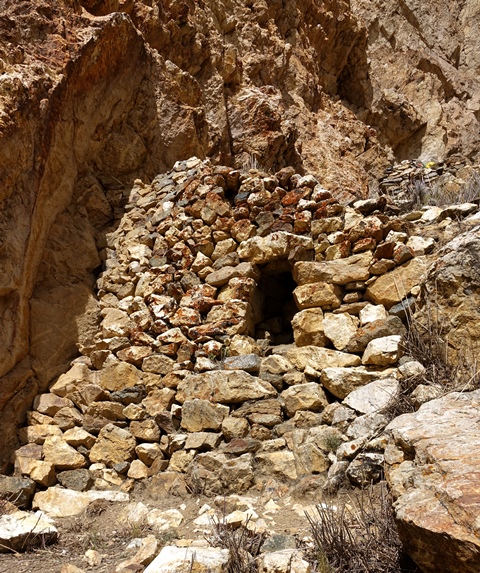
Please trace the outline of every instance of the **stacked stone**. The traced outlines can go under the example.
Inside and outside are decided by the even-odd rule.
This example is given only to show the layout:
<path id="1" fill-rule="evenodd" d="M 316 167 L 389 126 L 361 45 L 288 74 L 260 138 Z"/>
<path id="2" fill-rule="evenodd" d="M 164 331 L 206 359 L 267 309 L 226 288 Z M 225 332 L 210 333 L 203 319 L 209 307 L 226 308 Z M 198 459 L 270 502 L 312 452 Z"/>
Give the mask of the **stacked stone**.
<path id="1" fill-rule="evenodd" d="M 450 161 L 447 165 L 444 161 L 423 163 L 417 160 L 403 160 L 401 163 L 388 167 L 379 182 L 379 190 L 392 198 L 397 205 L 409 206 L 422 200 L 422 194 L 425 194 L 425 188 L 431 187 L 436 184 L 440 184 L 453 196 L 458 193 L 475 171 L 472 167 L 466 166 L 464 161 Z"/>
<path id="2" fill-rule="evenodd" d="M 289 167 L 273 175 L 257 172 L 244 173 L 193 159 L 177 164 L 171 173 L 157 177 L 150 186 L 136 181 L 122 216 L 104 241 L 105 269 L 98 280 L 98 296 L 103 318 L 96 341 L 52 386 L 49 393 L 38 396 L 19 437 L 23 445 L 15 454 L 15 475 L 26 476 L 42 488 L 59 483 L 68 489 L 130 489 L 137 480 L 151 479 L 156 486 L 175 489 L 187 483 L 190 490 L 213 494 L 243 491 L 272 479 L 288 483 L 320 473 L 333 486 L 346 474 L 354 484 L 380 477 L 385 441 L 379 436 L 387 420 L 382 410 L 399 394 L 399 378 L 421 372 L 422 366 L 402 358 L 405 306 L 413 301 L 436 241 L 406 234 L 407 219 L 385 217 L 382 200 L 359 201 L 351 207 L 339 204 L 313 177 L 296 175 Z M 297 285 L 293 292 L 296 308 L 291 321 L 295 344 L 270 347 L 276 320 L 263 324 L 258 283 L 263 273 L 273 274 L 290 270 Z M 471 207 L 457 210 L 464 216 L 473 211 Z M 431 222 L 428 209 L 420 216 Z"/>

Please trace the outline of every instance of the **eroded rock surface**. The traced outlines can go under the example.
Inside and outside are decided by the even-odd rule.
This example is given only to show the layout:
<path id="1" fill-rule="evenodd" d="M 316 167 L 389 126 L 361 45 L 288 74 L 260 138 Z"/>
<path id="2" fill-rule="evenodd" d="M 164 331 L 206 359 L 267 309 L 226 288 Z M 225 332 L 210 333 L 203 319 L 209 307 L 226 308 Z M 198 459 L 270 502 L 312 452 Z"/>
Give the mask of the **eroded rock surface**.
<path id="1" fill-rule="evenodd" d="M 350 53 L 352 68 L 342 87 L 344 96 L 360 110 L 367 123 L 375 127 L 381 141 L 388 140 L 398 159 L 417 158 L 425 160 L 439 160 L 456 151 L 457 144 L 468 154 L 467 149 L 478 156 L 478 139 L 475 133 L 478 127 L 479 95 L 478 85 L 479 53 L 479 37 L 472 32 L 478 25 L 480 10 L 476 0 L 469 0 L 449 6 L 439 0 L 424 2 L 413 0 L 398 2 L 394 0 L 378 1 L 351 0 L 352 11 L 368 29 L 368 47 L 359 46 Z M 461 108 L 459 119 L 453 119 Z M 451 129 L 454 122 L 459 128 Z"/>
<path id="2" fill-rule="evenodd" d="M 425 573 L 459 571 L 474 573 L 480 569 L 480 547 L 478 526 L 480 511 L 480 497 L 478 493 L 480 453 L 480 424 L 479 420 L 480 390 L 469 393 L 452 393 L 422 405 L 417 413 L 400 416 L 388 425 L 388 429 L 392 434 L 391 442 L 386 451 L 387 477 L 396 500 L 395 509 L 400 534 L 408 552 Z"/>
<path id="3" fill-rule="evenodd" d="M 438 253 L 438 257 L 428 274 L 419 301 L 418 321 L 425 327 L 429 321 L 433 332 L 448 332 L 449 359 L 454 363 L 465 364 L 467 368 L 476 361 L 480 339 L 479 300 L 478 292 L 480 261 L 480 227 L 475 228 L 457 237 L 451 241 Z"/>

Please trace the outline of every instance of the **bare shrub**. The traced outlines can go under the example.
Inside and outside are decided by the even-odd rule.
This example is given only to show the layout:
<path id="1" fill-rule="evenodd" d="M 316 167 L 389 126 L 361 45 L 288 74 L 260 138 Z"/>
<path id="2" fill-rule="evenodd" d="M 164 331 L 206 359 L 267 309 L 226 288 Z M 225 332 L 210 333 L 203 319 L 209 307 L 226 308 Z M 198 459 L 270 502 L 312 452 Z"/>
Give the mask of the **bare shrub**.
<path id="1" fill-rule="evenodd" d="M 141 538 L 146 537 L 153 534 L 154 530 L 150 526 L 146 518 L 135 521 L 118 521 L 115 525 L 116 539 L 129 540 L 135 538 Z"/>
<path id="2" fill-rule="evenodd" d="M 0 498 L 0 516 L 7 515 L 9 512 L 9 502 L 5 499 Z"/>
<path id="3" fill-rule="evenodd" d="M 471 348 L 467 343 L 460 351 L 452 349 L 449 343 L 449 333 L 451 329 L 444 316 L 440 313 L 438 304 L 436 303 L 437 295 L 434 293 L 425 299 L 421 312 L 414 313 L 411 311 L 407 311 L 407 334 L 404 341 L 404 348 L 405 352 L 423 364 L 426 370 L 421 376 L 409 381 L 411 391 L 420 383 L 427 384 L 433 384 L 443 387 L 446 392 L 472 390 L 478 387 L 480 382 L 480 371 L 477 359 L 478 352 L 476 348 Z"/>
<path id="4" fill-rule="evenodd" d="M 402 567 L 403 553 L 395 522 L 390 496 L 384 484 L 375 487 L 371 486 L 352 495 L 348 501 L 332 508 L 327 502 L 317 505 L 315 515 L 306 515 L 309 522 L 314 548 L 309 557 L 317 573 L 398 573 L 409 570 Z"/>
<path id="5" fill-rule="evenodd" d="M 64 540 L 64 544 L 68 549 L 83 552 L 89 549 L 101 550 L 105 547 L 112 536 L 111 529 L 101 525 L 98 520 L 89 515 L 86 512 L 80 516 L 67 519 L 63 524 Z"/>
<path id="6" fill-rule="evenodd" d="M 441 180 L 437 181 L 429 182 L 422 179 L 416 179 L 407 187 L 407 195 L 410 200 L 409 204 L 409 208 L 418 208 L 424 206 L 444 206 L 453 204 L 479 202 L 480 198 L 480 173 L 476 172 L 461 187 L 458 191 L 453 191 L 449 189 L 445 182 Z"/>
<path id="7" fill-rule="evenodd" d="M 242 171 L 247 172 L 253 171 L 257 171 L 261 169 L 259 162 L 259 159 L 257 155 L 253 153 L 250 153 L 246 158 L 243 163 L 242 166 Z"/>
<path id="8" fill-rule="evenodd" d="M 229 550 L 230 554 L 227 571 L 230 573 L 256 573 L 257 569 L 257 563 L 255 558 L 259 555 L 262 546 L 267 536 L 267 533 L 259 533 L 249 528 L 249 519 L 246 524 L 239 527 L 234 527 L 226 522 L 225 515 L 212 519 L 212 533 L 206 537 L 207 542 L 214 547 L 218 547 Z"/>
<path id="9" fill-rule="evenodd" d="M 411 396 L 413 390 L 418 386 L 419 382 L 417 377 L 412 377 L 410 378 L 402 378 L 399 380 L 400 386 L 399 394 L 388 403 L 381 411 L 381 412 L 386 418 L 388 422 L 403 414 L 415 412 L 416 408 Z"/>

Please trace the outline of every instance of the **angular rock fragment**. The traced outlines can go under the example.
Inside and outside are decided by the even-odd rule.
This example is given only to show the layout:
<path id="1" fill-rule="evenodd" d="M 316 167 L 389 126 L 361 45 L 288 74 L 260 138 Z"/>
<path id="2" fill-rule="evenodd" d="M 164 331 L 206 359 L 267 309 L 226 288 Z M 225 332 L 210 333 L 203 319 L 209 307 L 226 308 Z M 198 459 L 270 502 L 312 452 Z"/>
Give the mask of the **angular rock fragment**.
<path id="1" fill-rule="evenodd" d="M 220 452 L 210 452 L 197 455 L 195 459 L 188 469 L 187 481 L 192 489 L 197 492 L 201 492 L 207 495 L 222 495 L 230 493 L 241 493 L 247 491 L 252 486 L 254 478 L 254 473 L 252 465 L 252 455 L 248 453 L 232 458 Z"/>
<path id="2" fill-rule="evenodd" d="M 323 319 L 323 329 L 325 337 L 329 339 L 337 350 L 344 350 L 357 332 L 358 320 L 347 313 L 338 314 L 326 313 Z"/>
<path id="3" fill-rule="evenodd" d="M 369 342 L 362 357 L 362 364 L 370 364 L 378 366 L 385 366 L 395 364 L 402 355 L 403 354 L 403 350 L 401 346 L 402 336 L 398 335 L 393 335 L 380 338 L 377 338 Z"/>
<path id="4" fill-rule="evenodd" d="M 210 401 L 215 403 L 230 404 L 235 404 L 242 403 L 248 400 L 273 397 L 277 394 L 275 390 L 270 384 L 243 371 L 227 371 L 206 372 L 202 374 L 193 374 L 188 376 L 179 384 L 176 398 L 180 403 L 197 398 Z"/>
<path id="5" fill-rule="evenodd" d="M 289 387 L 288 389 L 282 392 L 280 396 L 284 403 L 286 413 L 289 417 L 293 417 L 298 410 L 307 410 L 317 412 L 321 411 L 328 403 L 327 399 L 323 390 L 318 383 L 312 382 L 313 383 L 300 384 Z"/>
<path id="6" fill-rule="evenodd" d="M 388 378 L 374 381 L 348 394 L 343 403 L 362 414 L 369 414 L 383 410 L 392 405 L 398 400 L 400 392 L 400 384 L 396 379 Z"/>
<path id="7" fill-rule="evenodd" d="M 182 548 L 171 546 L 165 546 L 157 557 L 148 566 L 143 573 L 164 573 L 169 572 L 184 573 L 188 573 L 192 567 L 191 563 L 195 563 L 195 570 L 199 573 L 226 573 L 229 559 L 229 551 L 224 549 L 197 547 L 193 548 Z"/>
<path id="8" fill-rule="evenodd" d="M 364 297 L 376 304 L 382 304 L 388 309 L 401 301 L 409 295 L 413 287 L 421 283 L 424 276 L 429 267 L 430 261 L 427 257 L 416 257 L 405 264 L 386 274 L 380 277 L 372 284 L 368 286 Z"/>
<path id="9" fill-rule="evenodd" d="M 40 513 L 34 514 L 21 511 L 17 511 L 8 515 L 0 515 L 0 553 L 13 552 L 22 552 L 27 551 L 39 546 L 43 547 L 55 542 L 58 537 L 58 531 L 56 527 Z"/>
<path id="10" fill-rule="evenodd" d="M 298 347 L 303 346 L 325 346 L 326 342 L 326 339 L 323 327 L 323 311 L 319 308 L 309 308 L 296 313 L 292 321 L 292 325 L 295 343 Z"/>
<path id="11" fill-rule="evenodd" d="M 136 441 L 132 434 L 128 431 L 117 427 L 112 424 L 107 424 L 100 432 L 97 440 L 90 452 L 90 461 L 93 463 L 103 463 L 111 467 L 117 463 L 125 461 L 131 461 L 134 457 Z"/>
<path id="12" fill-rule="evenodd" d="M 85 466 L 87 462 L 84 456 L 71 446 L 60 436 L 52 436 L 46 438 L 43 447 L 43 454 L 45 461 L 52 463 L 58 470 L 72 470 L 81 468 Z"/>
<path id="13" fill-rule="evenodd" d="M 329 349 L 321 348 L 314 346 L 307 346 L 299 348 L 293 348 L 286 353 L 286 358 L 297 368 L 303 371 L 306 367 L 310 367 L 315 370 L 320 371 L 325 368 L 332 367 L 338 367 L 357 366 L 361 364 L 361 359 L 357 356 Z"/>
<path id="14" fill-rule="evenodd" d="M 324 282 L 318 282 L 297 287 L 294 291 L 294 299 L 297 306 L 300 310 L 318 307 L 324 309 L 336 309 L 341 305 L 342 295 L 341 289 L 337 286 Z"/>

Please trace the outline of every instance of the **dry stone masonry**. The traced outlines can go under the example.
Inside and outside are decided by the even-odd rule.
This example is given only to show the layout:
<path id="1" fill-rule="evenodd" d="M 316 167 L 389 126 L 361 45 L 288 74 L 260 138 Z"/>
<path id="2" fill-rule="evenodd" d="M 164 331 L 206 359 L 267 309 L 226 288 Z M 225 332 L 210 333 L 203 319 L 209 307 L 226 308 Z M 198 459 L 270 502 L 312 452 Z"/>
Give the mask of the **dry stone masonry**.
<path id="1" fill-rule="evenodd" d="M 419 200 L 428 193 L 428 187 L 432 188 L 436 184 L 442 184 L 444 192 L 453 196 L 460 191 L 465 179 L 469 179 L 475 172 L 471 165 L 467 165 L 456 156 L 452 156 L 448 162 L 439 162 L 431 161 L 424 163 L 418 160 L 405 160 L 398 164 L 388 167 L 379 182 L 379 187 L 381 191 L 395 198 L 395 204 L 407 206 L 415 199 Z"/>
<path id="2" fill-rule="evenodd" d="M 96 283 L 103 322 L 95 340 L 45 394 L 38 395 L 20 433 L 21 447 L 14 453 L 12 477 L 1 477 L 0 489 L 22 491 L 23 504 L 50 511 L 64 491 L 79 497 L 70 507 L 75 515 L 90 501 L 89 493 L 129 492 L 138 481 L 157 491 L 204 493 L 210 495 L 244 492 L 252 488 L 337 488 L 344 478 L 359 486 L 380 478 L 386 441 L 381 434 L 388 421 L 384 411 L 400 391 L 400 380 L 423 368 L 404 355 L 405 313 L 414 303 L 438 237 L 460 216 L 466 226 L 478 205 L 423 209 L 415 216 L 396 216 L 384 196 L 343 206 L 311 175 L 301 176 L 288 167 L 273 175 L 254 170 L 248 172 L 215 166 L 195 158 L 177 163 L 172 172 L 157 176 L 149 186 L 137 180 L 133 188 L 114 197 L 115 223 L 105 235 L 97 237 L 105 266 Z"/>

